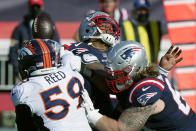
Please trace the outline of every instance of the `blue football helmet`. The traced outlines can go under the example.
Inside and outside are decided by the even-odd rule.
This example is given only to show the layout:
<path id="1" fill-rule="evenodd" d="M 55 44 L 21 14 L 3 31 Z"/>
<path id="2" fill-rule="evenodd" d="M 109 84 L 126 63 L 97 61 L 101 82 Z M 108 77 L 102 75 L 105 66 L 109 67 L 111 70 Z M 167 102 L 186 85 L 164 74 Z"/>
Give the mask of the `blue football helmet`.
<path id="1" fill-rule="evenodd" d="M 36 76 L 51 73 L 55 71 L 58 64 L 59 58 L 59 49 L 58 45 L 55 41 L 47 39 L 36 39 L 32 40 L 26 41 L 23 42 L 23 46 L 19 49 L 18 54 L 19 73 L 22 78 L 23 79 L 27 78 L 31 76 Z"/>
<path id="2" fill-rule="evenodd" d="M 111 91 L 116 94 L 130 87 L 133 83 L 133 78 L 135 75 L 135 73 L 140 71 L 144 69 L 148 64 L 146 53 L 144 47 L 139 43 L 135 41 L 121 41 L 120 43 L 115 45 L 108 53 L 106 68 L 105 68 L 107 73 L 106 82 Z"/>
<path id="3" fill-rule="evenodd" d="M 91 38 L 100 39 L 107 45 L 109 46 L 113 46 L 119 38 L 120 36 L 120 29 L 118 24 L 115 19 L 108 14 L 100 11 L 95 11 L 97 12 L 92 13 L 85 17 L 80 25 L 79 31 L 79 35 L 80 41 L 84 42 L 85 41 Z"/>

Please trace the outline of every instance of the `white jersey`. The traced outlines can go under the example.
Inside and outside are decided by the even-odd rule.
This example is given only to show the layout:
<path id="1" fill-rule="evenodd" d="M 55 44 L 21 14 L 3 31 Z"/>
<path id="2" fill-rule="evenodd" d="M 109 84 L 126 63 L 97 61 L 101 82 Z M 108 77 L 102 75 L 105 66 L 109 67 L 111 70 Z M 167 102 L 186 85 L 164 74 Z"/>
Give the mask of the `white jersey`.
<path id="1" fill-rule="evenodd" d="M 84 108 L 81 107 L 82 99 L 80 95 L 83 88 L 84 82 L 83 78 L 77 71 L 73 71 L 69 66 L 62 66 L 56 70 L 56 72 L 46 75 L 31 77 L 21 82 L 14 87 L 11 92 L 11 98 L 14 104 L 14 105 L 21 104 L 25 104 L 29 106 L 31 110 L 31 112 L 42 118 L 44 123 L 44 126 L 48 128 L 49 130 L 54 131 L 91 131 L 88 121 L 86 117 Z"/>

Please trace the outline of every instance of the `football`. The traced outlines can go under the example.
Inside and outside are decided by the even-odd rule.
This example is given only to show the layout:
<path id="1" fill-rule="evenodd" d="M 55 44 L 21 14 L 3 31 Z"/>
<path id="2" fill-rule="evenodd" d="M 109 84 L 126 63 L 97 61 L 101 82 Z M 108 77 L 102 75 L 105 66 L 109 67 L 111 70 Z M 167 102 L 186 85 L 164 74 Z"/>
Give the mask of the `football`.
<path id="1" fill-rule="evenodd" d="M 55 27 L 54 23 L 49 14 L 45 12 L 41 12 L 34 20 L 32 27 L 32 34 L 35 39 L 37 38 L 40 39 L 52 39 L 54 35 Z"/>

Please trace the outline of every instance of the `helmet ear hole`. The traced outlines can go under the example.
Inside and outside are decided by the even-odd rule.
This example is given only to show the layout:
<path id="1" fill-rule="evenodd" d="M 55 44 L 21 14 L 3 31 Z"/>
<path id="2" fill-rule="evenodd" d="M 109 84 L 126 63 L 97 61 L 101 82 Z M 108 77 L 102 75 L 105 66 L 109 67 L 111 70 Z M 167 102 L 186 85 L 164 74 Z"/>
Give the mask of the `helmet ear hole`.
<path id="1" fill-rule="evenodd" d="M 91 31 L 88 29 L 86 29 L 86 33 L 89 33 Z"/>

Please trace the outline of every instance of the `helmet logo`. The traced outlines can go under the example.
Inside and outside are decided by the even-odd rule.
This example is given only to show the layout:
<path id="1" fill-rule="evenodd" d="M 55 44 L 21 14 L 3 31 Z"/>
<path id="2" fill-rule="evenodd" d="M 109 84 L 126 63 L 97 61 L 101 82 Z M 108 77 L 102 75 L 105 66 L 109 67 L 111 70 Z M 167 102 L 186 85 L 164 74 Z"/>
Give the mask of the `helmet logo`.
<path id="1" fill-rule="evenodd" d="M 31 44 L 26 45 L 24 46 L 29 49 L 33 54 L 36 54 L 35 49 Z"/>
<path id="2" fill-rule="evenodd" d="M 135 53 L 135 51 L 138 51 L 142 49 L 143 48 L 134 47 L 136 48 L 132 48 L 125 51 L 121 56 L 122 59 L 127 60 L 125 59 L 130 58 L 130 60 Z"/>
<path id="3" fill-rule="evenodd" d="M 77 49 L 73 49 L 72 52 L 75 54 L 79 54 L 89 51 L 88 49 L 82 48 L 75 48 Z"/>
<path id="4" fill-rule="evenodd" d="M 120 55 L 122 59 L 126 60 L 127 59 L 129 58 L 130 60 L 135 53 L 132 48 L 127 50 L 121 55 Z"/>
<path id="5" fill-rule="evenodd" d="M 23 48 L 19 50 L 19 59 L 23 59 L 24 57 L 29 55 L 33 55 L 33 53 L 28 49 L 30 48 Z"/>

